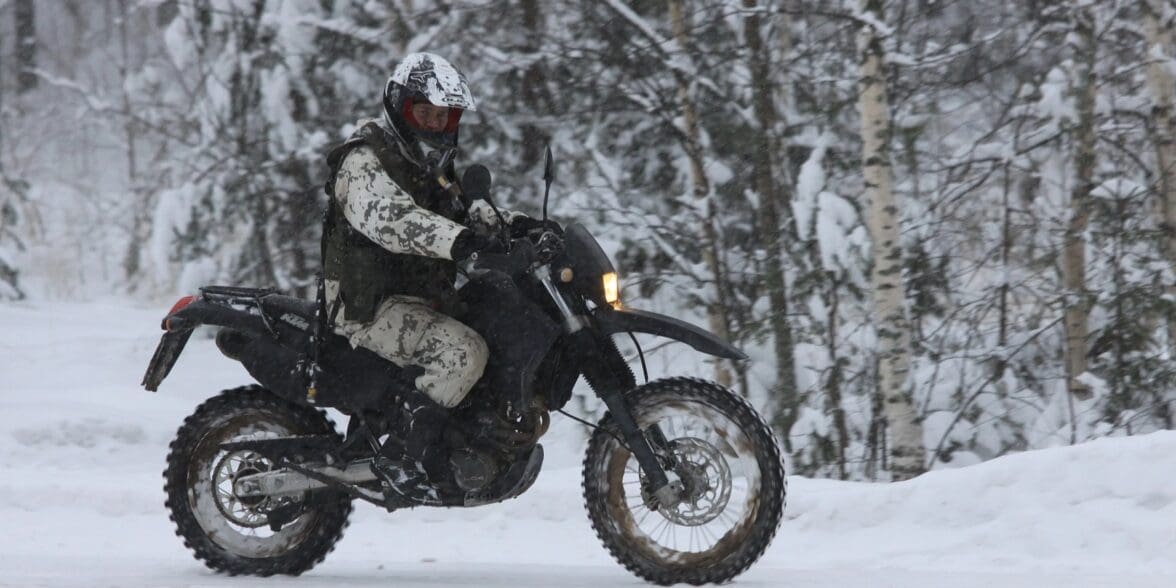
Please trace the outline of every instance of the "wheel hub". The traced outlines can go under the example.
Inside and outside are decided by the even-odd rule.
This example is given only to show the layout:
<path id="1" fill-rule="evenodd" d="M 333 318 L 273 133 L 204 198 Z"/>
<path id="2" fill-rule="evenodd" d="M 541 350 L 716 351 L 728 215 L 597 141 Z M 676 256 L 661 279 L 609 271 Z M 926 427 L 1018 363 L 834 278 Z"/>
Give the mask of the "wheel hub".
<path id="1" fill-rule="evenodd" d="M 249 496 L 239 491 L 238 481 L 249 476 L 273 470 L 273 463 L 255 452 L 249 451 L 230 452 L 220 459 L 213 471 L 214 499 L 217 508 L 224 517 L 236 525 L 247 528 L 257 528 L 268 524 L 268 512 L 278 505 L 271 498 L 264 496 Z"/>
<path id="2" fill-rule="evenodd" d="M 682 500 L 672 507 L 661 507 L 656 510 L 665 518 L 676 524 L 686 526 L 700 526 L 712 521 L 724 511 L 730 498 L 731 488 L 730 467 L 720 451 L 707 441 L 695 438 L 679 438 L 670 442 L 669 446 L 677 463 L 671 470 L 680 478 L 683 485 Z M 642 475 L 642 497 L 646 504 L 656 503 L 648 484 Z"/>

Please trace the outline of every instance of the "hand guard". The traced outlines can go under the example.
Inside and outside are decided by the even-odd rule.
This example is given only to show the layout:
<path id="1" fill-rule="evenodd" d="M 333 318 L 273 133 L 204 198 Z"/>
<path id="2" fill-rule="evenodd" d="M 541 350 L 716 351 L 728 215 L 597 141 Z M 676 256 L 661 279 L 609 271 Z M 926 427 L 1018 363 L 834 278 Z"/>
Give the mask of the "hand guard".
<path id="1" fill-rule="evenodd" d="M 544 221 L 523 216 L 519 216 L 512 220 L 510 224 L 510 231 L 511 237 L 517 239 L 529 237 L 533 231 L 549 231 L 562 236 L 563 232 L 562 228 L 557 222 L 550 220 Z"/>

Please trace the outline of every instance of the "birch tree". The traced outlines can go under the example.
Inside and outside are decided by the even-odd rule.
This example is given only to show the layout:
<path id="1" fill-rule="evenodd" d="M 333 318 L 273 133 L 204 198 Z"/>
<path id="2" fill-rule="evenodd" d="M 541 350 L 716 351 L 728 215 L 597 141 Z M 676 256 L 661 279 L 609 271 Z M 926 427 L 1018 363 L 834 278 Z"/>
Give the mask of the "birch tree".
<path id="1" fill-rule="evenodd" d="M 901 212 L 893 187 L 890 149 L 891 129 L 886 85 L 884 37 L 886 33 L 881 0 L 862 0 L 860 7 L 863 18 L 857 44 L 860 62 L 858 108 L 861 119 L 862 159 L 866 198 L 869 202 L 868 223 L 872 244 L 873 265 L 871 275 L 878 349 L 878 387 L 887 421 L 892 475 L 895 480 L 910 479 L 925 471 L 922 427 L 911 398 L 909 378 L 910 354 L 909 323 L 906 316 L 902 270 L 903 261 L 899 227 Z"/>
<path id="2" fill-rule="evenodd" d="M 1172 28 L 1176 12 L 1170 3 L 1162 0 L 1147 0 L 1142 3 L 1146 46 L 1147 80 L 1152 99 L 1151 128 L 1155 152 L 1161 227 L 1161 247 L 1173 274 L 1176 275 L 1176 114 L 1173 110 L 1176 105 L 1176 81 L 1173 77 L 1173 68 L 1176 63 L 1173 59 Z M 1172 357 L 1176 357 L 1176 317 L 1170 317 L 1167 323 L 1167 334 Z M 1176 284 L 1170 284 L 1167 295 L 1176 299 Z"/>
<path id="3" fill-rule="evenodd" d="M 1070 214 L 1063 245 L 1064 324 L 1066 344 L 1066 371 L 1069 392 L 1078 400 L 1088 399 L 1091 393 L 1088 386 L 1079 379 L 1086 372 L 1089 302 L 1086 287 L 1086 239 L 1085 234 L 1088 218 L 1090 193 L 1093 188 L 1096 161 L 1095 150 L 1095 101 L 1097 84 L 1095 66 L 1097 52 L 1094 17 L 1089 8 L 1080 4 L 1072 8 L 1071 16 L 1077 43 L 1075 50 L 1077 61 L 1073 90 L 1076 98 L 1076 122 L 1074 132 L 1074 154 L 1075 181 L 1071 193 Z"/>

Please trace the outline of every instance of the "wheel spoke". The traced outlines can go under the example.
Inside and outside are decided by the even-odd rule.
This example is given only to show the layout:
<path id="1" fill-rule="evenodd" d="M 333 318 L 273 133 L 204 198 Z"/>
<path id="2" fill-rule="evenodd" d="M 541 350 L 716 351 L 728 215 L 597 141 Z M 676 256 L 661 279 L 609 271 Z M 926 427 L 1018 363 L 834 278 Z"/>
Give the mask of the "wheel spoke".
<path id="1" fill-rule="evenodd" d="M 636 523 L 636 527 L 641 527 L 645 521 L 654 511 L 646 507 L 642 503 L 642 507 L 644 512 L 641 517 Z"/>
<path id="2" fill-rule="evenodd" d="M 663 518 L 661 523 L 655 528 L 654 532 L 658 534 L 656 539 L 660 544 L 664 545 L 662 538 L 665 536 L 666 532 L 670 525 L 669 519 Z"/>

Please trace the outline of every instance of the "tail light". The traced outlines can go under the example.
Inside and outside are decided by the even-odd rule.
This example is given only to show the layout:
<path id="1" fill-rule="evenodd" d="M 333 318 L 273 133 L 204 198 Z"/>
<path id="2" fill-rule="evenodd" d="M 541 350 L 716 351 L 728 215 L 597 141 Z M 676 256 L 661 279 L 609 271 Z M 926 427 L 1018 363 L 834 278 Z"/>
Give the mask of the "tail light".
<path id="1" fill-rule="evenodd" d="M 182 297 L 172 306 L 164 320 L 162 326 L 164 330 L 171 331 L 171 316 L 185 308 L 196 300 L 198 296 L 192 295 L 189 295 Z"/>

